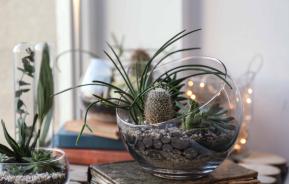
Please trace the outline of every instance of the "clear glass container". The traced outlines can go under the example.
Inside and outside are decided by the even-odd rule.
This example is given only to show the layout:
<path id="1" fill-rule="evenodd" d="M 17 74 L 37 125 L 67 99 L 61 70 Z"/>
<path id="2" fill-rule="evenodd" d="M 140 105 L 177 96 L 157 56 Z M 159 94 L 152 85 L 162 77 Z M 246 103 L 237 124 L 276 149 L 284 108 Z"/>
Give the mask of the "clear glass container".
<path id="1" fill-rule="evenodd" d="M 39 116 L 37 125 L 39 125 L 37 128 L 41 130 L 41 135 L 39 139 L 39 147 L 48 147 L 52 145 L 53 131 L 53 97 L 52 97 L 54 86 L 54 82 L 52 74 L 52 66 L 49 48 L 46 43 L 38 43 L 34 44 L 30 43 L 19 43 L 13 48 L 14 62 L 14 88 L 15 110 L 15 130 L 16 140 L 19 140 L 19 127 L 25 126 L 28 130 L 32 125 L 34 116 L 37 112 Z"/>
<path id="2" fill-rule="evenodd" d="M 186 179 L 196 179 L 207 175 L 216 169 L 228 156 L 232 149 L 238 135 L 243 113 L 242 110 L 242 103 L 239 92 L 234 82 L 228 74 L 225 78 L 226 82 L 217 76 L 211 74 L 197 75 L 195 74 L 204 72 L 199 70 L 188 70 L 179 72 L 177 78 L 187 77 L 183 84 L 184 84 L 182 91 L 184 91 L 183 97 L 190 98 L 196 101 L 200 105 L 198 109 L 201 114 L 207 114 L 207 118 L 189 129 L 184 126 L 184 119 L 191 116 L 180 117 L 156 124 L 148 124 L 144 121 L 138 126 L 131 118 L 128 111 L 117 109 L 117 121 L 122 138 L 129 152 L 140 165 L 147 171 L 157 176 L 170 179 L 175 179 L 179 180 Z M 173 61 L 161 65 L 150 75 L 154 78 L 158 78 L 165 70 L 176 69 L 180 66 L 194 64 L 205 65 L 219 70 L 225 74 L 227 71 L 223 63 L 216 59 L 208 57 L 189 57 Z M 214 116 L 220 115 L 219 118 L 228 118 L 231 120 L 225 123 L 220 122 L 207 112 L 215 112 Z"/>
<path id="3" fill-rule="evenodd" d="M 68 173 L 69 169 L 69 165 L 64 152 L 58 149 L 38 149 L 41 151 L 45 151 L 46 153 L 50 153 L 53 159 L 48 161 L 42 161 L 26 163 L 14 163 L 8 160 L 2 164 L 0 161 L 0 183 L 15 184 L 19 184 L 28 183 L 32 184 L 36 183 L 41 184 L 63 184 L 68 183 L 69 177 Z"/>

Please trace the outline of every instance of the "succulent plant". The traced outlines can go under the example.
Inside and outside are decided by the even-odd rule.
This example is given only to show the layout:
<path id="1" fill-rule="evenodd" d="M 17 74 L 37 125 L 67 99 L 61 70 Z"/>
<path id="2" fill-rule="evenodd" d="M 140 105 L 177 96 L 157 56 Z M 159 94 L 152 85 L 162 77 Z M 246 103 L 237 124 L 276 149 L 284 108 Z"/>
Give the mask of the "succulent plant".
<path id="1" fill-rule="evenodd" d="M 85 128 L 90 129 L 86 122 L 87 115 L 90 109 L 96 104 L 101 103 L 106 105 L 112 107 L 124 110 L 128 112 L 131 119 L 131 123 L 138 124 L 144 124 L 146 121 L 150 123 L 155 123 L 166 120 L 173 117 L 184 117 L 185 115 L 180 110 L 185 104 L 187 99 L 183 96 L 184 92 L 182 90 L 184 81 L 194 76 L 211 74 L 225 82 L 229 86 L 231 87 L 226 79 L 227 75 L 227 71 L 222 72 L 216 68 L 201 64 L 187 64 L 176 67 L 159 74 L 158 78 L 153 78 L 153 73 L 160 65 L 164 61 L 170 56 L 183 52 L 199 49 L 199 47 L 183 48 L 166 53 L 167 48 L 183 38 L 201 30 L 200 28 L 192 31 L 186 32 L 185 30 L 180 32 L 172 37 L 161 46 L 149 59 L 141 72 L 137 77 L 135 83 L 128 75 L 118 55 L 112 46 L 108 45 L 113 55 L 112 57 L 108 52 L 104 51 L 104 52 L 120 75 L 126 85 L 126 89 L 101 81 L 94 81 L 90 84 L 80 85 L 64 90 L 55 94 L 55 95 L 77 88 L 89 85 L 93 85 L 104 86 L 113 89 L 116 93 L 120 95 L 120 98 L 112 98 L 114 97 L 104 98 L 96 94 L 93 96 L 97 99 L 87 107 L 84 121 L 84 125 L 81 130 L 77 141 L 78 141 Z M 181 72 L 186 72 L 188 71 L 195 71 L 194 75 L 190 75 L 183 77 L 176 77 Z M 156 110 L 158 107 L 162 111 L 160 116 L 150 110 L 152 107 Z M 191 123 L 188 122 L 184 127 L 193 127 Z M 158 89 L 162 88 L 168 91 L 170 95 L 165 91 Z M 162 100 L 166 104 L 159 104 Z M 161 99 L 156 99 L 157 95 Z M 164 57 L 160 55 L 164 53 Z M 160 110 L 156 111 L 160 114 Z"/>
<path id="2" fill-rule="evenodd" d="M 148 92 L 147 96 L 145 100 L 145 109 L 144 111 L 146 123 L 151 124 L 153 124 L 163 122 L 173 118 L 175 115 L 175 113 L 170 93 L 166 90 L 162 88 L 157 88 Z"/>
<path id="3" fill-rule="evenodd" d="M 201 111 L 199 107 L 199 104 L 195 101 L 190 99 L 189 101 L 189 105 L 190 107 L 183 121 L 183 127 L 187 129 L 198 128 L 213 128 L 215 132 L 226 132 L 226 130 L 234 130 L 235 128 L 236 127 L 229 123 L 231 123 L 235 119 L 232 117 L 227 115 L 228 111 L 217 103 L 213 105 L 209 106 Z"/>
<path id="4" fill-rule="evenodd" d="M 39 139 L 40 133 L 40 128 L 35 135 L 36 124 L 38 117 L 37 113 L 34 117 L 32 126 L 30 127 L 30 131 L 27 131 L 27 127 L 26 123 L 23 123 L 19 130 L 20 138 L 18 142 L 15 141 L 8 132 L 6 128 L 5 124 L 2 120 L 1 122 L 5 138 L 9 146 L 10 147 L 0 144 L 0 153 L 1 155 L 0 162 L 5 163 L 29 163 L 27 167 L 23 168 L 9 168 L 10 172 L 17 174 L 22 174 L 42 172 L 53 172 L 59 170 L 59 166 L 55 163 L 48 162 L 54 159 L 50 151 L 42 150 L 37 150 L 36 145 Z"/>

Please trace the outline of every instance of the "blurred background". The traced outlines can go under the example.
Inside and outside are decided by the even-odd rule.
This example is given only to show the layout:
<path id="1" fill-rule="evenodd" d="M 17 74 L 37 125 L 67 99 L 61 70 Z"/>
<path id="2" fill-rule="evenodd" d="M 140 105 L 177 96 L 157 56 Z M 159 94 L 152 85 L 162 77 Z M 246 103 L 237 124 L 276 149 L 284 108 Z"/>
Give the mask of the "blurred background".
<path id="1" fill-rule="evenodd" d="M 135 48 L 140 47 L 156 49 L 165 41 L 176 33 L 184 29 L 190 30 L 202 27 L 202 31 L 179 43 L 178 47 L 187 46 L 200 46 L 202 50 L 193 52 L 194 55 L 204 55 L 218 58 L 224 62 L 233 77 L 237 79 L 247 71 L 251 61 L 257 57 L 263 61 L 262 68 L 256 76 L 253 84 L 254 96 L 252 100 L 253 111 L 249 128 L 249 148 L 256 150 L 273 152 L 282 156 L 289 160 L 289 147 L 287 142 L 289 138 L 289 71 L 289 20 L 289 1 L 285 0 L 274 1 L 266 0 L 237 0 L 233 1 L 227 0 L 210 1 L 206 0 L 140 0 L 136 1 L 132 0 L 115 1 L 111 0 L 63 0 L 59 1 L 43 0 L 27 0 L 23 1 L 11 0 L 0 0 L 0 20 L 1 24 L 0 35 L 0 78 L 1 82 L 0 99 L 0 116 L 8 125 L 11 132 L 14 128 L 13 101 L 13 58 L 12 49 L 18 42 L 32 42 L 45 41 L 49 43 L 54 55 L 73 48 L 89 50 L 102 56 L 105 42 L 113 42 L 112 38 L 124 39 L 125 48 Z M 78 60 L 77 56 L 65 55 L 59 63 L 60 72 L 57 83 L 57 90 L 64 89 L 78 83 L 89 62 L 85 61 L 81 63 L 73 60 Z M 78 119 L 82 117 L 77 96 L 71 92 L 57 98 L 56 125 L 60 126 L 67 119 Z M 0 141 L 4 142 L 2 135 Z"/>

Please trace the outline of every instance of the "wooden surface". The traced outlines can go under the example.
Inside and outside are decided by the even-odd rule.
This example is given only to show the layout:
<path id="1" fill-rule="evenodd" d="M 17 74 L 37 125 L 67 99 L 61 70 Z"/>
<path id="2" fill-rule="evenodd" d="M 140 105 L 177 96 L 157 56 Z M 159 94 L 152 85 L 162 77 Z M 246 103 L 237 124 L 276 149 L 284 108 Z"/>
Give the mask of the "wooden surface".
<path id="1" fill-rule="evenodd" d="M 258 172 L 260 177 L 261 176 L 267 176 L 275 178 L 278 184 L 279 183 L 283 183 L 285 182 L 288 171 L 288 169 L 287 160 L 280 156 L 275 154 L 263 152 L 259 152 L 253 151 L 251 153 L 250 151 L 248 157 L 239 160 L 240 163 L 244 166 L 248 168 L 252 169 Z M 264 183 L 271 183 L 269 182 L 265 182 L 264 180 Z M 259 179 L 262 180 L 262 178 Z M 267 181 L 266 177 L 265 178 Z"/>
<path id="2" fill-rule="evenodd" d="M 166 183 L 175 184 L 197 184 L 214 183 L 223 184 L 227 183 L 233 184 L 233 183 L 237 184 L 246 183 L 260 183 L 257 179 L 257 172 L 244 168 L 228 160 L 227 160 L 208 177 L 203 178 L 196 181 L 178 181 L 162 179 L 154 176 L 146 172 L 144 172 L 136 162 L 127 162 L 111 164 L 98 165 L 93 167 L 93 169 L 90 169 L 90 174 L 95 176 L 91 181 L 92 184 L 94 183 L 113 184 L 168 184 Z M 100 180 L 103 182 L 96 182 L 96 180 Z M 102 181 L 106 180 L 106 182 Z"/>

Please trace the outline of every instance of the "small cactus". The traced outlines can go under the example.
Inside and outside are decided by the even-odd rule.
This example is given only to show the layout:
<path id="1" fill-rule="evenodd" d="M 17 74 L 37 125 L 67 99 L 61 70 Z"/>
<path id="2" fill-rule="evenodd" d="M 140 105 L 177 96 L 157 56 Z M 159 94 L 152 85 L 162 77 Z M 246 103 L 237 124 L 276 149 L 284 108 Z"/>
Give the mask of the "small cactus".
<path id="1" fill-rule="evenodd" d="M 173 106 L 170 93 L 166 90 L 162 88 L 158 88 L 151 90 L 148 94 L 145 103 L 145 109 L 144 113 L 146 122 L 148 124 L 153 124 L 163 122 L 171 119 L 175 117 L 175 112 Z"/>

